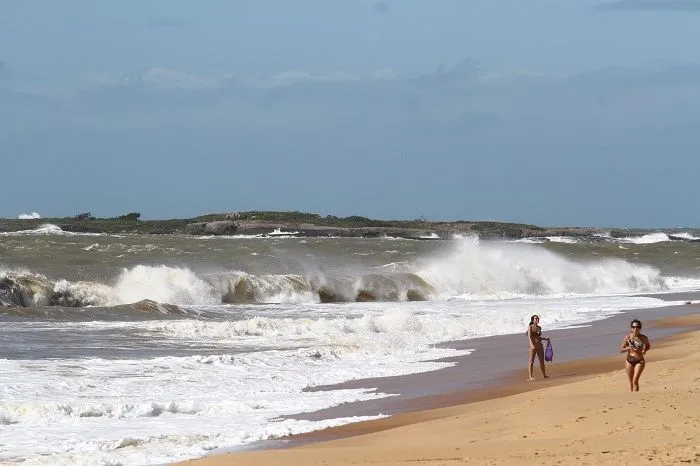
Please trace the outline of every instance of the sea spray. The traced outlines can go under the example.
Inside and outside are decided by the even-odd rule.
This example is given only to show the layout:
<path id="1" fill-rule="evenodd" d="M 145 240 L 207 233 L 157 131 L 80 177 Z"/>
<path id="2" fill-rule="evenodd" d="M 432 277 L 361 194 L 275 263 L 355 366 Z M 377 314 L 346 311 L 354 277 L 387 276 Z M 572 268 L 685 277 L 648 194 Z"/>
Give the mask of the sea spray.
<path id="1" fill-rule="evenodd" d="M 457 297 L 485 299 L 500 299 L 504 297 L 602 293 L 619 293 L 661 291 L 668 288 L 666 281 L 655 268 L 614 258 L 574 261 L 536 244 L 496 242 L 484 242 L 476 238 L 466 238 L 456 242 L 454 249 L 435 258 L 423 260 L 415 272 L 433 286 L 442 299 Z"/>
<path id="2" fill-rule="evenodd" d="M 0 275 L 0 299 L 5 306 L 110 306 L 133 303 L 145 300 L 178 305 L 192 305 L 256 303 L 303 303 L 371 301 L 392 302 L 461 299 L 499 299 L 520 297 L 652 292 L 663 291 L 681 286 L 692 286 L 699 281 L 691 278 L 665 277 L 654 267 L 615 258 L 592 258 L 574 260 L 536 244 L 505 242 L 485 242 L 472 237 L 452 241 L 449 250 L 408 262 L 393 262 L 375 268 L 335 267 L 330 273 L 311 267 L 307 273 L 273 274 L 255 274 L 237 270 L 203 273 L 184 267 L 161 265 L 138 265 L 122 269 L 112 283 L 55 281 L 29 271 L 6 271 Z"/>

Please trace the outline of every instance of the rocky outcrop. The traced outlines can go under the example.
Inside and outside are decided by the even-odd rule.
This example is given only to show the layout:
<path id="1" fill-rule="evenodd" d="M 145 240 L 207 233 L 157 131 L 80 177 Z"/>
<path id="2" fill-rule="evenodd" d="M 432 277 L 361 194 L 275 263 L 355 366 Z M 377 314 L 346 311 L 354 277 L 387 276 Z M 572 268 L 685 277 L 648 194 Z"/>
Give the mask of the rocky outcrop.
<path id="1" fill-rule="evenodd" d="M 238 226 L 234 221 L 225 220 L 221 221 L 207 222 L 204 229 L 204 235 L 231 235 L 237 232 Z"/>
<path id="2" fill-rule="evenodd" d="M 304 236 L 317 237 L 323 236 L 362 237 L 368 238 L 388 236 L 410 239 L 448 239 L 456 235 L 470 236 L 474 235 L 488 239 L 514 239 L 532 237 L 546 238 L 552 236 L 566 236 L 584 238 L 588 241 L 600 241 L 602 236 L 611 236 L 615 238 L 638 236 L 658 230 L 631 230 L 570 227 L 566 228 L 558 227 L 550 228 L 533 225 L 490 221 L 461 221 L 391 220 L 374 220 L 364 217 L 352 216 L 343 218 L 298 212 L 233 212 L 223 214 L 207 214 L 206 216 L 184 219 L 126 221 L 123 217 L 104 219 L 79 219 L 75 217 L 50 219 L 0 219 L 0 232 L 8 232 L 37 229 L 46 223 L 60 227 L 63 231 L 117 234 L 131 233 L 152 234 L 226 235 Z M 684 238 L 669 232 L 671 240 L 692 242 L 698 239 Z"/>
<path id="3" fill-rule="evenodd" d="M 191 235 L 200 235 L 204 234 L 206 225 L 206 222 L 198 222 L 194 223 L 191 223 L 186 225 L 185 229 L 185 233 Z"/>
<path id="4" fill-rule="evenodd" d="M 318 225 L 302 223 L 289 223 L 258 221 L 239 221 L 237 234 L 254 235 L 291 235 L 309 237 L 326 237 L 330 236 L 367 238 L 384 237 L 398 237 L 410 239 L 422 239 L 431 238 L 438 234 L 437 230 L 412 228 L 390 227 L 341 227 Z"/>
<path id="5" fill-rule="evenodd" d="M 185 233 L 192 235 L 212 235 L 216 236 L 223 235 L 234 235 L 238 229 L 238 225 L 234 222 L 229 220 L 224 220 L 225 221 L 201 222 L 191 223 L 185 226 Z"/>
<path id="6" fill-rule="evenodd" d="M 185 233 L 195 235 L 254 235 L 324 237 L 332 236 L 366 238 L 392 237 L 421 240 L 434 239 L 448 239 L 456 235 L 476 235 L 483 238 L 497 239 L 515 239 L 519 238 L 557 236 L 592 237 L 601 230 L 593 228 L 545 228 L 529 225 L 511 224 L 495 222 L 435 222 L 426 224 L 426 228 L 414 228 L 391 226 L 370 226 L 344 227 L 306 223 L 276 222 L 253 220 L 202 222 L 188 224 Z"/>

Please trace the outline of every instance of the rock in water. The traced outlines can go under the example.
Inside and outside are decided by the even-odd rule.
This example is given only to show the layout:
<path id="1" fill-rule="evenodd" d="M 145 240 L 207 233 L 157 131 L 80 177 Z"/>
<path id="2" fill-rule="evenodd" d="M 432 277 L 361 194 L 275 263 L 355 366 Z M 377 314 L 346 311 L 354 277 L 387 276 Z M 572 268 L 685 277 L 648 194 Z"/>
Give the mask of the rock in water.
<path id="1" fill-rule="evenodd" d="M 225 220 L 223 221 L 218 221 L 210 222 L 206 223 L 204 229 L 204 233 L 208 235 L 230 235 L 235 233 L 239 226 L 234 222 L 229 220 Z"/>

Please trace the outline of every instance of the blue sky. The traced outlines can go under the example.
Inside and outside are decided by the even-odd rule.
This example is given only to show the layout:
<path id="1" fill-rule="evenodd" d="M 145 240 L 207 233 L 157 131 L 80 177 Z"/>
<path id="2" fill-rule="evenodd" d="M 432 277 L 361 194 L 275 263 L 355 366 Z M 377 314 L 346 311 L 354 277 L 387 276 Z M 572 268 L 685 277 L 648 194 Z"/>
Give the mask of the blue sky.
<path id="1" fill-rule="evenodd" d="M 526 0 L 354 1 L 314 0 L 198 1 L 166 0 L 106 2 L 37 0 L 4 4 L 0 20 L 0 155 L 4 162 L 2 217 L 35 211 L 46 217 L 89 211 L 98 216 L 111 216 L 137 210 L 146 218 L 186 217 L 208 212 L 253 209 L 300 210 L 339 215 L 363 215 L 379 218 L 488 219 L 557 225 L 642 226 L 700 226 L 697 210 L 688 206 L 700 195 L 696 175 L 700 170 L 700 1 L 686 0 Z"/>

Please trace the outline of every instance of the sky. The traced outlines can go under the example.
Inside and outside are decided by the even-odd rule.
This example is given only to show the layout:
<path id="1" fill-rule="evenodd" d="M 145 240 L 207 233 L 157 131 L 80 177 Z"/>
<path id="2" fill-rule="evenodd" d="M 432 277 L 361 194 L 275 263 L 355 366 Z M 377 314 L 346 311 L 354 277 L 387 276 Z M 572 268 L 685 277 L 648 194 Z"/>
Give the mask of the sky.
<path id="1" fill-rule="evenodd" d="M 700 214 L 693 202 L 700 197 L 700 27 L 700 0 L 439 0 L 296 0 L 212 1 L 157 0 L 113 2 L 36 0 L 3 4 L 0 19 L 0 163 L 2 167 L 0 217 L 16 218 L 20 213 L 37 212 L 44 217 L 69 216 L 88 211 L 101 218 L 137 211 L 145 219 L 184 217 L 239 210 L 298 210 L 338 216 L 359 215 L 382 219 L 497 220 L 556 226 L 665 227 L 700 227 Z"/>

